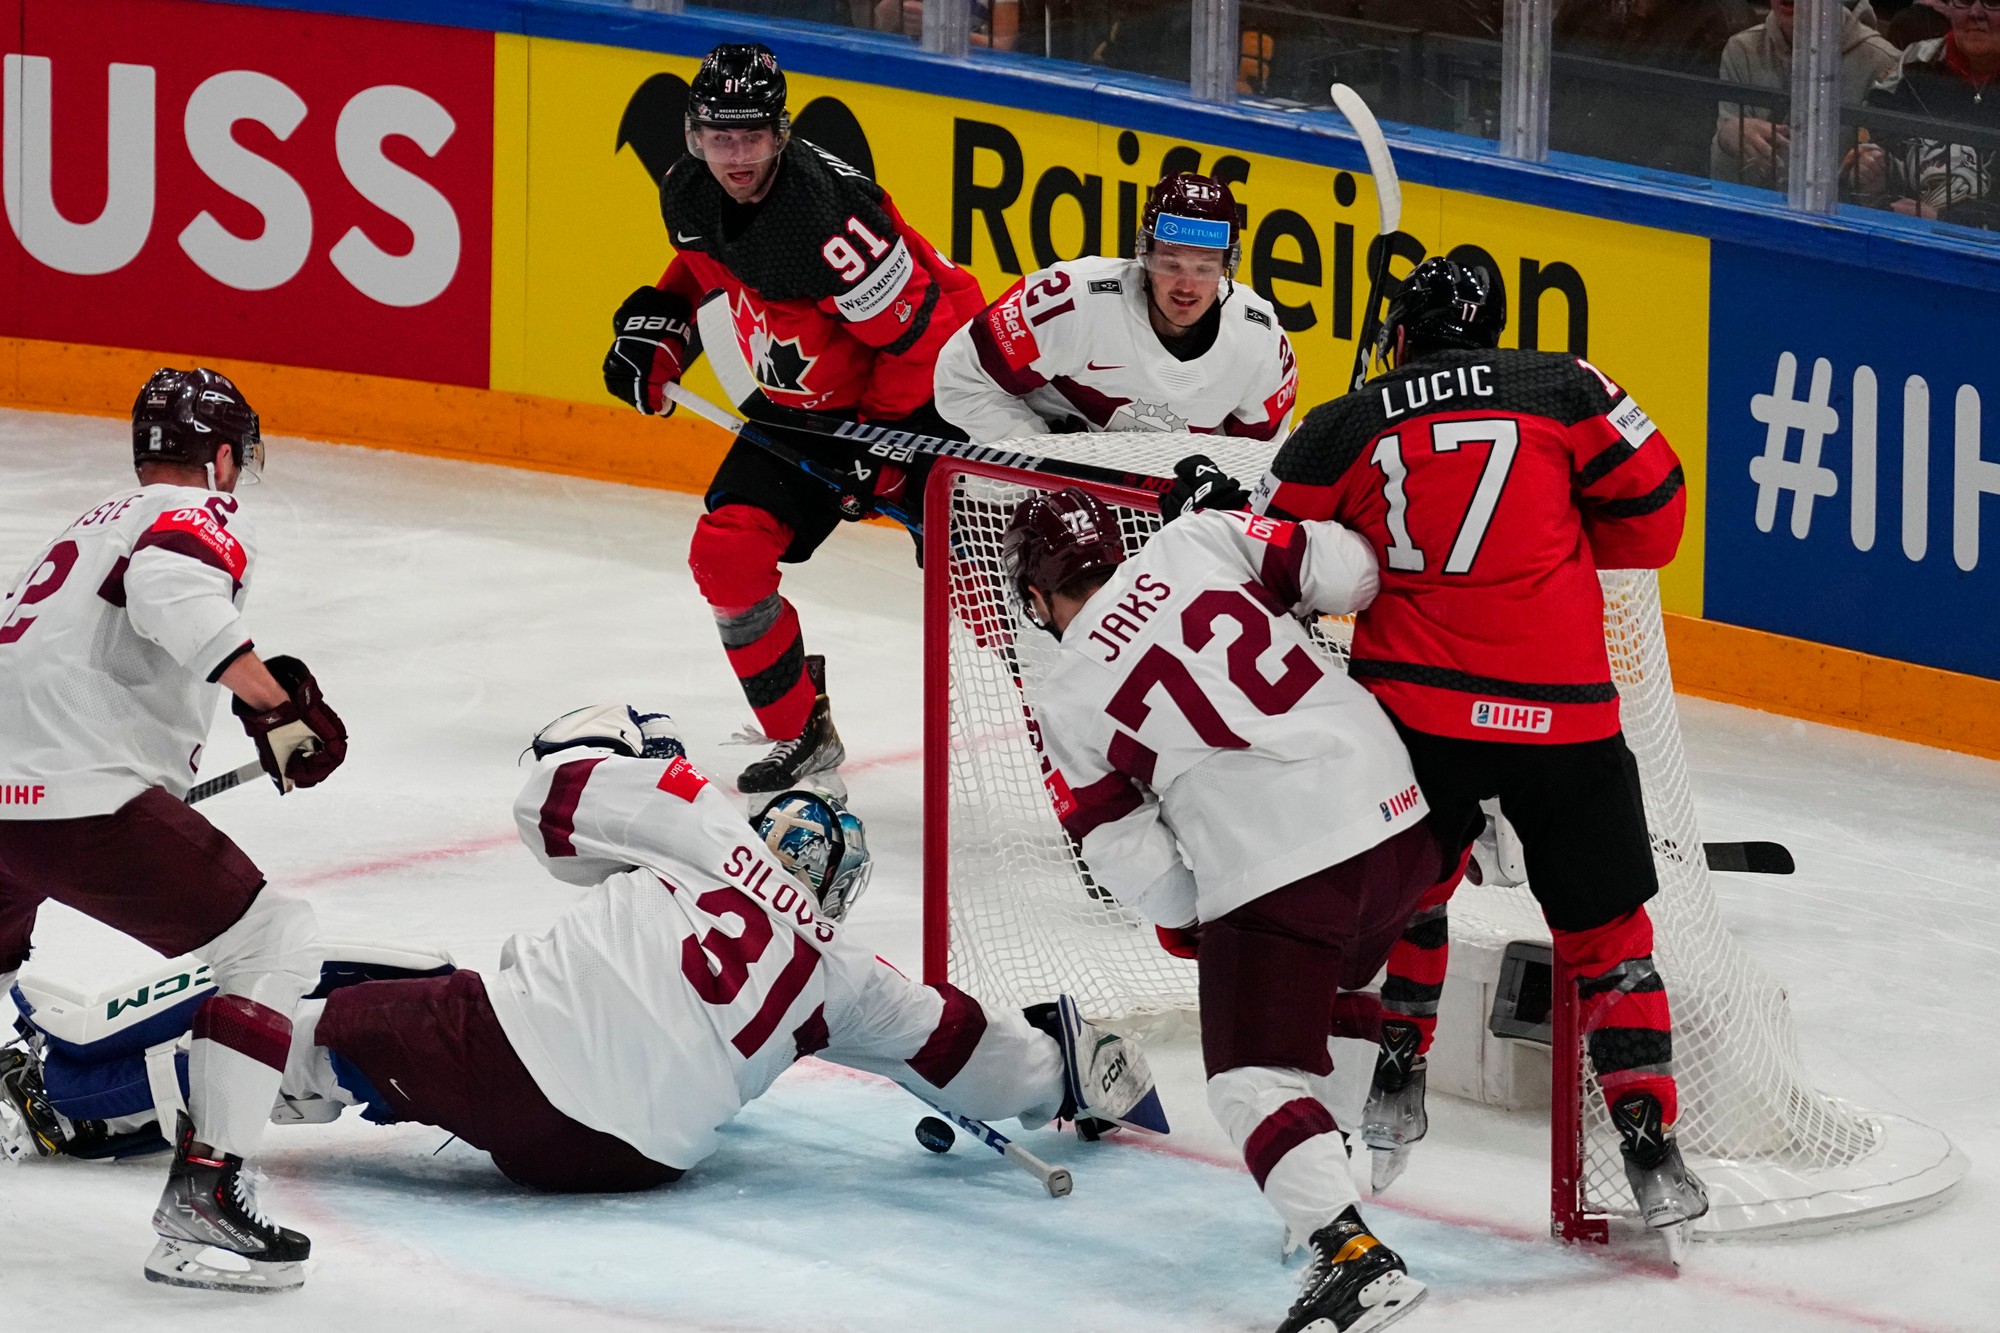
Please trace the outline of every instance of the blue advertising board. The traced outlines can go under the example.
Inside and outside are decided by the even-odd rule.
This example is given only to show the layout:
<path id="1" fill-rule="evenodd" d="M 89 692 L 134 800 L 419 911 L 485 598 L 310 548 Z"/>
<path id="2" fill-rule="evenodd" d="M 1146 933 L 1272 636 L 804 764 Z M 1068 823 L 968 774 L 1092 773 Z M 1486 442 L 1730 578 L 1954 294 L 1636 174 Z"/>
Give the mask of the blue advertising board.
<path id="1" fill-rule="evenodd" d="M 2000 679 L 2000 306 L 1964 288 L 1719 241 L 1712 246 L 1709 426 L 1704 617 L 1964 673 Z"/>

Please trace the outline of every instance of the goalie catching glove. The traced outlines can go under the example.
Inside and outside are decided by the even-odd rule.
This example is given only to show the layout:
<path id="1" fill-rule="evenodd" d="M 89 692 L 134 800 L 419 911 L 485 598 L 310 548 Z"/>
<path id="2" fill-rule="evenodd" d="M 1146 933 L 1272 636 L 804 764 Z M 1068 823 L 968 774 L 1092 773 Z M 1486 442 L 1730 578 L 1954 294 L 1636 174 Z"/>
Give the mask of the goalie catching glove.
<path id="1" fill-rule="evenodd" d="M 237 698 L 231 706 L 255 744 L 261 764 L 281 790 L 315 786 L 342 764 L 347 751 L 347 732 L 339 717 L 328 707 L 310 670 L 297 658 L 276 655 L 263 663 L 288 697 L 285 703 L 262 711 Z"/>
<path id="2" fill-rule="evenodd" d="M 602 365 L 607 391 L 643 413 L 668 417 L 676 404 L 664 395 L 667 384 L 678 383 L 699 347 L 683 301 L 658 287 L 644 286 L 635 290 L 613 315 L 614 339 Z"/>
<path id="3" fill-rule="evenodd" d="M 1081 1129 L 1087 1120 L 1107 1121 L 1119 1126 L 1166 1134 L 1170 1130 L 1145 1055 L 1137 1043 L 1083 1019 L 1072 998 L 1063 994 L 1054 1006 L 1036 1005 L 1025 1011 L 1030 1022 L 1055 1036 L 1062 1053 L 1066 1090 L 1066 1111 L 1072 1112 Z"/>
<path id="4" fill-rule="evenodd" d="M 1248 508 L 1251 498 L 1247 490 L 1206 455 L 1196 454 L 1182 459 L 1175 465 L 1175 482 L 1161 497 L 1160 508 L 1163 521 L 1171 521 L 1188 510 L 1240 510 Z"/>

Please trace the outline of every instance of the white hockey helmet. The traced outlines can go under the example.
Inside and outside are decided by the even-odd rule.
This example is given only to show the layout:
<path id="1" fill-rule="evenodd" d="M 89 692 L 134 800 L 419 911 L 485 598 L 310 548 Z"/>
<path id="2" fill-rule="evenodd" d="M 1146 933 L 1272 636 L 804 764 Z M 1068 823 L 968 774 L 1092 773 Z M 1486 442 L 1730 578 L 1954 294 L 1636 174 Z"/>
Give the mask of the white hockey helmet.
<path id="1" fill-rule="evenodd" d="M 686 755 L 684 745 L 670 715 L 663 711 L 647 711 L 630 704 L 592 705 L 563 714 L 537 731 L 531 745 L 537 760 L 570 747 L 607 748 L 635 758 L 669 759 Z"/>
<path id="2" fill-rule="evenodd" d="M 789 874 L 807 885 L 818 899 L 823 917 L 836 922 L 843 920 L 866 887 L 872 872 L 872 857 L 867 848 L 862 821 L 832 796 L 811 790 L 797 789 L 777 794 L 751 820 L 752 825 Z"/>

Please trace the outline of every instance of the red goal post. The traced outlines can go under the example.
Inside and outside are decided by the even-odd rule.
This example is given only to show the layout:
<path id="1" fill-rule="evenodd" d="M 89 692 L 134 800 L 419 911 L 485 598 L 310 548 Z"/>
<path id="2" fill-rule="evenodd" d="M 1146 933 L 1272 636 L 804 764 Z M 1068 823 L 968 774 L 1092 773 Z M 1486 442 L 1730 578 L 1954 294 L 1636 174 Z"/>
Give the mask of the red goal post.
<path id="1" fill-rule="evenodd" d="M 1113 506 L 1130 551 L 1159 527 L 1157 492 L 1085 483 L 978 462 L 940 458 L 927 486 L 924 546 L 924 977 L 951 981 L 990 1003 L 1020 1005 L 1069 991 L 1092 1017 L 1141 1026 L 1195 1009 L 1194 966 L 1160 951 L 1149 927 L 1098 887 L 1058 824 L 1047 795 L 1031 695 L 1056 645 L 1019 616 L 1001 568 L 1000 540 L 1013 507 L 1030 492 L 1078 484 Z M 1605 572 L 1606 634 L 1628 739 L 1639 763 L 1662 894 L 1652 903 L 1658 963 L 1674 1007 L 1683 1148 L 1709 1186 L 1713 1205 L 1697 1235 L 1815 1230 L 1905 1215 L 1933 1205 L 1965 1175 L 1966 1161 L 1939 1131 L 1901 1117 L 1866 1111 L 1817 1091 L 1802 1066 L 1783 989 L 1761 973 L 1724 928 L 1702 853 L 1674 704 L 1654 574 L 1646 571 Z M 1568 1239 L 1604 1239 L 1608 1219 L 1634 1214 L 1614 1135 L 1583 1053 L 1573 988 L 1556 968 L 1550 1165 L 1553 1230 Z M 1263 472 L 1270 447 L 1197 435 L 1042 436 L 1006 447 L 1164 477 L 1185 453 L 1206 452 L 1248 485 Z M 1465 885 L 1451 903 L 1453 944 L 1549 940 L 1528 891 Z M 1347 626 L 1326 619 L 1314 627 L 1315 647 L 1344 670 Z"/>

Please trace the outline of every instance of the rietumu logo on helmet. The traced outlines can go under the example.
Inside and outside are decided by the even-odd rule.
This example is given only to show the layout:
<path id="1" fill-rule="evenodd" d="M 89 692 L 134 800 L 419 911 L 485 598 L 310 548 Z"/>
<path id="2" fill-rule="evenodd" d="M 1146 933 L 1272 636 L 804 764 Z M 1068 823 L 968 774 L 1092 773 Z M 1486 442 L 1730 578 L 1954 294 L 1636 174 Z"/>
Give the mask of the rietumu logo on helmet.
<path id="1" fill-rule="evenodd" d="M 1148 314 L 1155 333 L 1170 341 L 1188 336 L 1228 295 L 1224 285 L 1233 277 L 1240 254 L 1241 212 L 1227 184 L 1212 177 L 1183 172 L 1164 176 L 1149 197 L 1136 243 L 1136 254 L 1147 272 Z"/>

